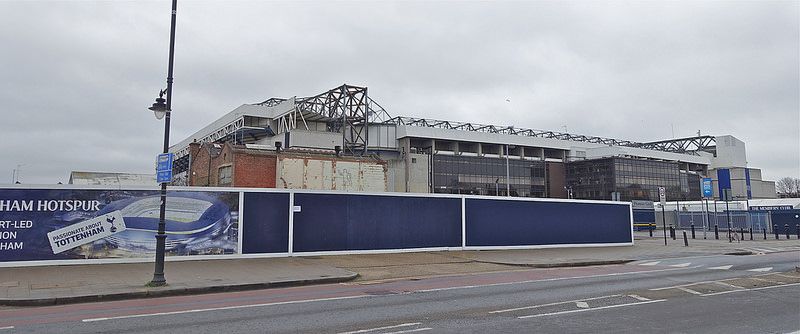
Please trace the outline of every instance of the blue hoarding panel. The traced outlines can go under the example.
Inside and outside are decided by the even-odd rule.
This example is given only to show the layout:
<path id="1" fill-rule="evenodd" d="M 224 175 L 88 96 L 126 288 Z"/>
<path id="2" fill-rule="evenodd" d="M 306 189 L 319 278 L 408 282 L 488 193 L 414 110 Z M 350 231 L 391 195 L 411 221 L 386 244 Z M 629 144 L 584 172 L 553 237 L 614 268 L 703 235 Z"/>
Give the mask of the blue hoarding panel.
<path id="1" fill-rule="evenodd" d="M 243 239 L 242 252 L 246 254 L 263 253 L 283 253 L 288 252 L 289 214 L 289 193 L 252 193 L 248 192 L 244 194 Z"/>
<path id="2" fill-rule="evenodd" d="M 300 206 L 300 211 L 294 214 L 294 252 L 416 248 L 435 247 L 459 247 L 461 243 L 461 201 L 457 198 L 435 198 L 396 196 L 377 196 L 342 194 L 306 194 L 296 193 L 294 206 Z"/>
<path id="3" fill-rule="evenodd" d="M 790 230 L 790 234 L 795 234 L 797 230 L 797 225 L 800 224 L 800 210 L 796 210 L 784 211 L 775 211 L 771 212 L 770 222 L 774 225 L 778 225 L 778 230 L 780 234 L 784 234 L 786 225 L 788 225 Z"/>
<path id="4" fill-rule="evenodd" d="M 717 169 L 717 176 L 719 193 L 719 197 L 721 200 L 725 200 L 724 191 L 726 189 L 731 189 L 730 169 Z"/>
<path id="5" fill-rule="evenodd" d="M 630 206 L 613 204 L 501 200 L 477 199 L 466 199 L 466 235 L 467 246 L 514 246 L 560 244 L 611 243 L 628 243 L 632 241 Z"/>

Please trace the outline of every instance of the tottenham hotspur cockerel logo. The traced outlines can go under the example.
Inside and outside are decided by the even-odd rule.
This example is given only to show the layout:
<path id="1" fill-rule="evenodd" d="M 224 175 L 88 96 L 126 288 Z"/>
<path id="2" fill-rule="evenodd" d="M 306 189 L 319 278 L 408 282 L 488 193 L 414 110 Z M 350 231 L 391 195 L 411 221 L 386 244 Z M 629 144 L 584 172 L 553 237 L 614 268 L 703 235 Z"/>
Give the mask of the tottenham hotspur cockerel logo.
<path id="1" fill-rule="evenodd" d="M 111 233 L 113 233 L 117 231 L 117 228 L 114 223 L 115 217 L 113 216 L 107 216 L 106 219 L 107 222 L 111 224 L 111 228 L 110 229 Z"/>

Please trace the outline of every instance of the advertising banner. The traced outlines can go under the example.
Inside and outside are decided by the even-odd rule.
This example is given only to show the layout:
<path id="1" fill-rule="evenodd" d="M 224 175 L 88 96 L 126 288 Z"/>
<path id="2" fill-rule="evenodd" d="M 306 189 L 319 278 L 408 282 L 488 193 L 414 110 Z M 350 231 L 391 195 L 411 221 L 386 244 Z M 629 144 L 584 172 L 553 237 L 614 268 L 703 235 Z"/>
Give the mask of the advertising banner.
<path id="1" fill-rule="evenodd" d="M 155 236 L 157 232 L 160 212 L 160 195 L 158 190 L 134 190 L 24 189 L 0 189 L 0 262 L 15 261 L 152 257 L 155 253 Z M 168 256 L 226 254 L 235 254 L 238 248 L 239 192 L 169 191 L 166 203 L 166 251 Z"/>

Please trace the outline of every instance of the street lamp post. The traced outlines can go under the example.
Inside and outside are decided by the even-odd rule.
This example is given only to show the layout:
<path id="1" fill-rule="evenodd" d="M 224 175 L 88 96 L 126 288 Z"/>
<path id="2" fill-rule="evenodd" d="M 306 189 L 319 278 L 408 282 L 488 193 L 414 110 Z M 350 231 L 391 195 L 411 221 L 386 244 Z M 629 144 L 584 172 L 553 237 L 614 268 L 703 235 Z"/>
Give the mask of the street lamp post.
<path id="1" fill-rule="evenodd" d="M 167 80 L 167 87 L 165 91 L 161 91 L 156 101 L 149 109 L 153 111 L 157 119 L 161 119 L 165 117 L 165 123 L 163 143 L 163 153 L 168 153 L 169 147 L 170 118 L 171 110 L 174 55 L 176 18 L 177 0 L 172 0 L 169 56 L 169 60 Z M 156 246 L 155 267 L 153 277 L 149 285 L 154 286 L 161 286 L 166 285 L 166 281 L 164 273 L 165 247 L 165 219 L 167 188 L 167 182 L 162 182 L 160 194 L 160 211 L 158 227 L 158 232 L 156 236 Z M 166 100 L 162 97 L 166 92 Z"/>

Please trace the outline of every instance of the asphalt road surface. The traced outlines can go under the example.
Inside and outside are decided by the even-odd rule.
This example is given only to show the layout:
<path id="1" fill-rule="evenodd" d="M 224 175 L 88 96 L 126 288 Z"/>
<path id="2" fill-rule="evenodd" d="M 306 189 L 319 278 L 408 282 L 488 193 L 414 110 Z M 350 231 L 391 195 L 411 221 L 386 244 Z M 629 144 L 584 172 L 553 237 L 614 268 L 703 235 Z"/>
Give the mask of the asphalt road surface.
<path id="1" fill-rule="evenodd" d="M 359 334 L 418 333 L 800 333 L 800 274 L 794 268 L 800 264 L 800 251 L 746 256 L 713 256 L 644 261 L 621 265 L 549 269 L 524 269 L 513 271 L 378 282 L 347 283 L 241 292 L 30 308 L 8 308 L 0 310 L 0 333 L 336 333 Z"/>

